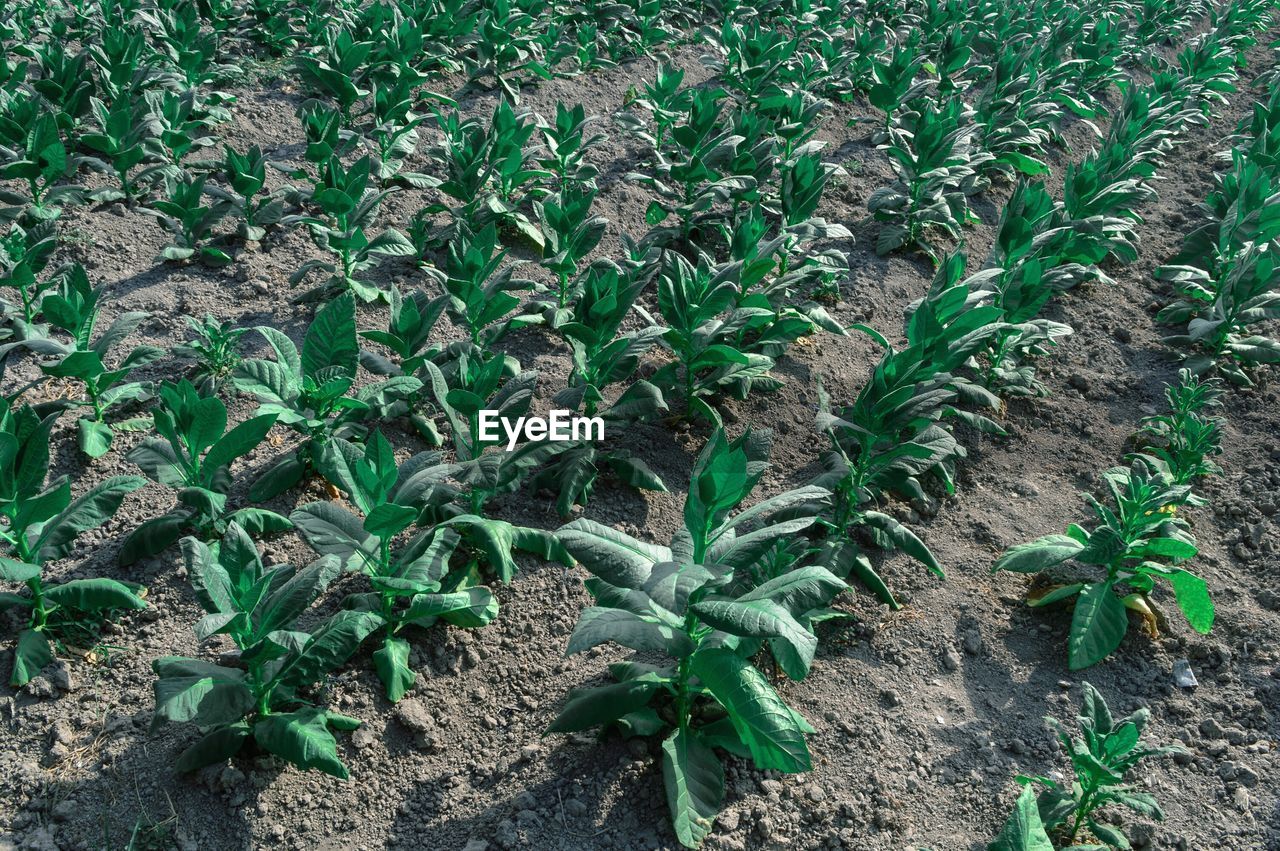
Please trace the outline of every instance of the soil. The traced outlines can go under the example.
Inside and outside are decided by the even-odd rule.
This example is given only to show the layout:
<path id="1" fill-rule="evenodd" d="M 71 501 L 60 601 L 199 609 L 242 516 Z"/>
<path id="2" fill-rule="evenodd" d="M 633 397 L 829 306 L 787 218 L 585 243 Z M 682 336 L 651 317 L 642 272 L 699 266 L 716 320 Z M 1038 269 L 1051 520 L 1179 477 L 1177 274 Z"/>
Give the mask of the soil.
<path id="1" fill-rule="evenodd" d="M 988 570 L 1001 550 L 1085 517 L 1080 494 L 1122 458 L 1138 419 L 1156 410 L 1178 366 L 1162 346 L 1152 307 L 1168 295 L 1150 272 L 1174 254 L 1212 183 L 1216 152 L 1259 96 L 1246 82 L 1275 59 L 1261 46 L 1251 51 L 1241 89 L 1169 159 L 1158 201 L 1143 210 L 1141 260 L 1106 270 L 1116 284 L 1084 286 L 1053 303 L 1047 315 L 1077 329 L 1040 367 L 1050 395 L 1009 404 L 1006 437 L 970 440 L 956 495 L 894 510 L 912 516 L 948 573 L 939 581 L 902 556 L 880 566 L 906 606 L 892 613 L 865 592 L 842 598 L 848 618 L 825 629 L 819 657 L 807 681 L 778 683 L 784 697 L 813 724 L 814 772 L 784 777 L 729 759 L 727 803 L 707 848 L 978 849 L 999 830 L 1017 793 L 1016 775 L 1070 771 L 1042 716 L 1073 719 L 1085 678 L 1121 712 L 1151 707 L 1150 742 L 1186 744 L 1190 756 L 1151 763 L 1140 778 L 1167 810 L 1162 825 L 1131 824 L 1130 837 L 1152 848 L 1280 849 L 1280 561 L 1275 538 L 1280 492 L 1280 393 L 1274 382 L 1227 395 L 1224 474 L 1207 484 L 1211 507 L 1192 512 L 1202 554 L 1195 563 L 1218 604 L 1213 633 L 1201 637 L 1175 615 L 1157 639 L 1132 629 L 1118 653 L 1083 673 L 1066 669 L 1067 614 L 1024 607 L 1025 579 Z M 269 757 L 238 761 L 177 777 L 170 766 L 195 733 L 177 726 L 152 730 L 151 659 L 170 654 L 214 656 L 227 646 L 197 642 L 191 628 L 200 615 L 177 550 L 122 571 L 113 561 L 120 536 L 169 502 L 168 492 L 150 484 L 52 571 L 56 578 L 109 574 L 147 584 L 151 607 L 121 624 L 106 662 L 63 661 L 21 691 L 0 687 L 0 848 L 237 848 L 672 849 L 656 746 L 612 737 L 543 735 L 570 689 L 603 680 L 606 664 L 626 655 L 612 646 L 566 660 L 566 641 L 588 597 L 581 572 L 525 560 L 492 626 L 473 632 L 437 628 L 413 636 L 418 685 L 399 705 L 388 704 L 364 653 L 324 687 L 332 706 L 365 722 L 339 742 L 349 781 L 283 767 Z M 316 253 L 301 229 L 273 235 L 222 270 L 155 262 L 166 237 L 152 217 L 120 206 L 68 210 L 60 259 L 82 261 L 107 290 L 110 312 L 151 312 L 131 342 L 171 346 L 188 337 L 183 317 L 207 313 L 242 326 L 273 324 L 299 339 L 311 310 L 291 304 L 287 276 Z M 866 105 L 832 106 L 819 137 L 848 174 L 826 193 L 819 215 L 849 227 L 852 275 L 832 313 L 841 323 L 868 322 L 895 339 L 904 307 L 924 293 L 932 271 L 918 255 L 876 256 L 865 200 L 891 176 L 885 157 L 868 141 L 877 118 Z M 751 424 L 775 429 L 773 464 L 758 497 L 803 484 L 816 473 L 816 378 L 839 400 L 857 392 L 878 354 L 869 339 L 824 335 L 797 345 L 778 366 L 785 387 L 727 407 L 732 431 Z M 599 211 L 611 221 L 600 254 L 618 254 L 621 234 L 642 234 L 646 194 L 625 178 L 641 152 L 610 120 L 629 88 L 653 77 L 655 62 L 644 60 L 527 90 L 521 106 L 551 116 L 557 101 L 585 104 L 609 139 L 595 154 L 602 174 Z M 705 432 L 655 424 L 624 436 L 666 481 L 671 492 L 650 495 L 602 484 L 584 515 L 649 540 L 666 541 L 680 520 L 681 494 Z M 217 132 L 240 151 L 254 143 L 284 162 L 301 155 L 295 109 L 304 96 L 283 79 L 264 79 L 234 90 L 233 120 Z M 53 437 L 57 468 L 84 489 L 110 475 L 135 472 L 123 457 L 139 436 L 124 433 L 109 456 L 87 465 L 76 451 L 71 418 L 64 417 Z M 509 351 L 540 374 L 537 406 L 544 411 L 570 370 L 567 352 L 538 328 L 512 335 Z M 976 202 L 981 217 L 965 240 L 974 269 L 981 263 L 1009 186 L 999 183 Z M 551 500 L 521 494 L 500 503 L 498 517 L 547 529 L 559 525 Z M 381 221 L 403 229 L 430 193 L 405 191 L 387 200 Z M 1078 120 L 1064 129 L 1072 148 L 1052 156 L 1056 191 L 1065 164 L 1087 152 L 1091 132 Z M 297 537 L 286 534 L 265 544 L 269 562 L 305 563 L 313 557 Z M 283 446 L 265 444 L 235 468 L 247 480 L 288 447 L 288 434 Z M 405 288 L 429 285 L 409 264 L 388 263 L 378 273 Z M 284 511 L 324 496 L 313 484 L 269 504 Z M 672 56 L 695 83 L 707 79 L 694 47 Z M 1171 668 L 1188 658 L 1201 685 L 1177 689 Z M 487 115 L 496 99 L 486 94 L 463 101 L 467 111 Z M 382 327 L 385 309 L 362 308 L 362 327 Z M 428 130 L 410 170 L 427 170 Z M 409 433 L 395 433 L 399 452 L 421 449 Z M 163 360 L 149 377 L 171 377 L 176 366 Z M 14 365 L 10 381 L 34 374 L 30 363 Z M 233 415 L 248 416 L 252 402 L 233 400 Z"/>

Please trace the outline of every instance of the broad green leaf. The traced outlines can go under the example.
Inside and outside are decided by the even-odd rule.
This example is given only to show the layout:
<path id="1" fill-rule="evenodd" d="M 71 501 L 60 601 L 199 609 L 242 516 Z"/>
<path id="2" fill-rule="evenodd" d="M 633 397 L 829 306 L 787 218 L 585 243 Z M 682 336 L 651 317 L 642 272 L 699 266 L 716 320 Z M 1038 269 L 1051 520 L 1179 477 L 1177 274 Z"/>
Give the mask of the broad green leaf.
<path id="1" fill-rule="evenodd" d="M 220 726 L 210 731 L 183 752 L 176 761 L 175 767 L 178 772 L 191 772 L 207 766 L 224 762 L 234 756 L 240 751 L 251 732 L 248 723 L 238 722 L 224 726 Z"/>
<path id="2" fill-rule="evenodd" d="M 25 685 L 47 665 L 53 662 L 54 656 L 48 640 L 42 632 L 31 629 L 25 629 L 19 632 L 16 643 L 14 665 L 9 684 L 15 687 Z"/>
<path id="3" fill-rule="evenodd" d="M 572 691 L 563 709 L 548 729 L 547 733 L 564 733 L 581 731 L 608 724 L 646 705 L 660 684 L 655 678 L 630 680 L 625 682 Z"/>
<path id="4" fill-rule="evenodd" d="M 302 374 L 314 378 L 324 369 L 338 366 L 347 376 L 355 376 L 358 367 L 359 349 L 356 328 L 354 295 L 344 292 L 320 310 L 309 327 L 303 342 L 301 357 Z"/>
<path id="5" fill-rule="evenodd" d="M 771 769 L 791 773 L 811 770 L 812 764 L 804 735 L 791 711 L 776 693 L 762 674 L 734 651 L 724 648 L 712 648 L 700 651 L 693 656 L 690 670 L 726 709 L 739 737 L 748 748 L 757 767 L 763 770 Z"/>
<path id="6" fill-rule="evenodd" d="M 1024 573 L 1035 573 L 1068 560 L 1084 549 L 1084 545 L 1067 535 L 1053 534 L 1008 549 L 994 564 L 992 571 L 1008 571 Z"/>
<path id="7" fill-rule="evenodd" d="M 1215 617 L 1215 609 L 1206 584 L 1203 579 L 1185 570 L 1175 569 L 1166 577 L 1172 585 L 1179 606 L 1189 622 L 1196 631 L 1205 634 L 1210 633 Z"/>
<path id="8" fill-rule="evenodd" d="M 676 658 L 682 658 L 692 651 L 692 644 L 684 633 L 670 626 L 653 623 L 627 611 L 612 608 L 588 607 L 583 612 L 569 641 L 565 655 L 570 656 L 610 641 L 631 649 L 646 652 L 665 653 Z"/>
<path id="9" fill-rule="evenodd" d="M 710 746 L 702 741 L 699 733 L 678 727 L 663 743 L 663 776 L 668 804 L 677 838 L 686 848 L 697 848 L 710 832 L 723 803 L 725 788 L 723 768 L 718 758 Z"/>
<path id="10" fill-rule="evenodd" d="M 415 683 L 416 675 L 409 665 L 410 644 L 405 640 L 395 637 L 387 637 L 384 641 L 383 646 L 372 654 L 375 670 L 386 688 L 387 699 L 397 703 Z"/>
<path id="11" fill-rule="evenodd" d="M 341 779 L 348 778 L 348 771 L 338 757 L 335 740 L 327 725 L 326 712 L 318 707 L 306 707 L 293 713 L 270 715 L 257 721 L 253 728 L 254 738 L 264 750 L 277 755 L 302 768 L 314 768 Z"/>
<path id="12" fill-rule="evenodd" d="M 595 575 L 616 587 L 638 589 L 647 581 L 655 562 L 672 560 L 670 549 L 646 543 L 592 520 L 582 518 L 564 525 L 556 532 L 556 536 L 574 558 Z"/>
<path id="13" fill-rule="evenodd" d="M 103 578 L 73 580 L 46 589 L 44 593 L 47 601 L 61 606 L 86 612 L 96 612 L 114 609 L 146 609 L 146 603 L 129 587 L 115 580 Z"/>
<path id="14" fill-rule="evenodd" d="M 116 476 L 108 479 L 74 501 L 57 516 L 50 520 L 43 529 L 34 547 L 41 564 L 68 555 L 77 536 L 84 532 L 98 527 L 115 515 L 125 495 L 146 485 L 146 479 L 136 476 Z"/>
<path id="15" fill-rule="evenodd" d="M 1030 784 L 1023 786 L 1010 816 L 1000 833 L 987 847 L 987 851 L 1056 851 L 1041 820 L 1034 789 Z"/>
<path id="16" fill-rule="evenodd" d="M 246 683 L 244 671 L 220 666 L 197 660 L 178 657 L 165 657 L 152 662 L 158 678 L 154 685 L 156 707 L 155 718 L 176 722 L 194 722 L 204 727 L 237 722 L 254 709 L 254 695 Z"/>
<path id="17" fill-rule="evenodd" d="M 1119 647 L 1127 630 L 1128 622 L 1125 606 L 1113 592 L 1113 584 L 1109 582 L 1087 584 L 1078 596 L 1068 639 L 1069 665 L 1072 670 L 1078 670 L 1099 662 Z"/>

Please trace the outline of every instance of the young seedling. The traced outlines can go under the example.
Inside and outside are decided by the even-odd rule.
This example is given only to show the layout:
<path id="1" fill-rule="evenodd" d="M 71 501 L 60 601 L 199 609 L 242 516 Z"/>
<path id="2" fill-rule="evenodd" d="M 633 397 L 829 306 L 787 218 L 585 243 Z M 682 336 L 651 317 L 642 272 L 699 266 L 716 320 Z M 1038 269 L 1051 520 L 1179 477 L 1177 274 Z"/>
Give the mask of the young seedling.
<path id="1" fill-rule="evenodd" d="M 390 228 L 371 238 L 365 232 L 374 225 L 381 202 L 392 190 L 368 190 L 371 161 L 366 155 L 346 170 L 335 156 L 324 165 L 320 179 L 311 193 L 310 200 L 324 214 L 324 218 L 302 215 L 285 217 L 281 224 L 305 223 L 317 247 L 336 255 L 336 262 L 316 259 L 304 262 L 289 280 L 296 285 L 317 269 L 329 275 L 322 284 L 300 296 L 299 300 L 322 299 L 348 290 L 367 302 L 387 297 L 385 292 L 374 284 L 362 279 L 365 273 L 377 267 L 387 257 L 416 255 L 415 246 L 400 231 Z"/>
<path id="2" fill-rule="evenodd" d="M 175 491 L 179 505 L 167 513 L 147 520 L 126 537 L 119 555 L 121 565 L 129 565 L 144 557 L 157 555 L 179 540 L 184 531 L 190 531 L 201 540 L 213 540 L 224 534 L 232 521 L 254 535 L 277 532 L 292 528 L 287 519 L 271 511 L 254 508 L 228 510 L 227 501 L 232 482 L 229 469 L 233 461 L 255 450 L 277 419 L 274 414 L 260 415 L 227 430 L 227 407 L 216 397 L 201 397 L 188 381 L 160 386 L 152 416 L 157 437 L 145 439 L 126 456 L 150 479 Z"/>
<path id="3" fill-rule="evenodd" d="M 0 531 L 0 581 L 25 585 L 25 593 L 0 593 L 0 610 L 17 609 L 24 613 L 24 625 L 17 638 L 11 685 L 22 686 L 54 660 L 54 651 L 66 642 L 93 640 L 96 625 L 116 611 L 145 608 L 141 586 L 106 578 L 76 579 L 58 584 L 44 582 L 44 566 L 71 553 L 79 536 L 104 524 L 114 516 L 125 496 L 143 486 L 146 480 L 135 476 L 112 476 L 73 500 L 69 478 L 63 476 L 46 484 L 49 468 L 49 435 L 57 414 L 42 416 L 28 406 L 14 408 L 8 400 L 0 399 L 0 517 L 5 521 Z"/>
<path id="4" fill-rule="evenodd" d="M 373 654 L 373 662 L 390 701 L 396 702 L 413 686 L 416 675 L 409 665 L 410 644 L 401 634 L 408 627 L 428 627 L 440 619 L 461 627 L 483 627 L 497 614 L 497 603 L 489 589 L 473 583 L 473 571 L 452 568 L 450 562 L 462 541 L 458 532 L 446 525 L 422 530 L 398 546 L 393 542 L 415 525 L 425 500 L 430 499 L 442 480 L 437 474 L 440 453 L 431 452 L 418 454 L 397 467 L 391 447 L 379 431 L 374 433 L 363 449 L 339 438 L 333 442 L 335 451 L 322 458 L 322 472 L 343 492 L 356 510 L 356 514 L 332 502 L 311 503 L 296 509 L 290 517 L 304 539 L 320 554 L 338 557 L 346 569 L 367 574 L 373 591 L 350 595 L 343 604 L 345 609 L 377 614 L 382 632 L 381 646 Z"/>
<path id="5" fill-rule="evenodd" d="M 556 395 L 554 405 L 595 417 L 600 414 L 606 434 L 627 429 L 637 421 L 651 418 L 669 410 L 658 387 L 640 378 L 627 385 L 611 404 L 604 395 L 609 386 L 631 380 L 642 356 L 657 343 L 665 329 L 654 326 L 624 333 L 619 330 L 649 278 L 636 270 L 628 275 L 612 264 L 599 263 L 589 269 L 583 279 L 581 293 L 560 331 L 572 348 L 574 369 L 567 388 Z M 556 507 L 562 517 L 568 516 L 574 504 L 586 505 L 603 468 L 632 487 L 664 492 L 666 488 L 660 478 L 639 458 L 622 446 L 605 447 L 590 439 L 555 441 L 553 450 L 533 442 L 516 451 L 546 458 L 546 465 L 529 480 L 532 488 L 548 488 L 557 493 Z"/>
<path id="6" fill-rule="evenodd" d="M 1164 391 L 1169 411 L 1144 418 L 1136 435 L 1141 453 L 1175 484 L 1194 484 L 1204 477 L 1221 474 L 1222 470 L 1210 457 L 1222 454 L 1223 419 L 1207 412 L 1221 405 L 1220 398 L 1223 392 L 1217 381 L 1201 381 L 1185 369 L 1180 371 L 1178 383 L 1167 385 Z M 1188 504 L 1199 502 L 1200 497 L 1193 497 Z"/>
<path id="7" fill-rule="evenodd" d="M 201 321 L 189 316 L 184 318 L 195 336 L 192 340 L 174 347 L 173 352 L 176 356 L 193 359 L 196 363 L 191 375 L 192 382 L 201 395 L 207 396 L 216 394 L 243 359 L 240 352 L 241 338 L 248 332 L 248 328 L 232 328 L 207 313 Z"/>
<path id="8" fill-rule="evenodd" d="M 319 707 L 303 694 L 346 661 L 380 624 L 376 613 L 341 610 L 312 630 L 304 630 L 297 622 L 341 572 L 339 559 L 327 555 L 301 571 L 285 564 L 265 567 L 252 539 L 237 524 L 231 524 L 221 542 L 210 546 L 194 538 L 183 539 L 183 555 L 198 599 L 207 614 L 194 627 L 200 641 L 225 633 L 235 644 L 238 658 L 235 666 L 215 664 L 199 659 L 170 656 L 154 660 L 156 706 L 154 723 L 190 723 L 199 729 L 202 737 L 177 757 L 176 770 L 186 772 L 232 759 L 252 740 L 262 750 L 304 769 L 314 768 L 344 780 L 349 774 L 337 754 L 333 730 L 356 730 L 360 721 Z"/>
<path id="9" fill-rule="evenodd" d="M 153 216 L 175 237 L 175 243 L 163 247 L 158 259 L 173 261 L 197 259 L 206 265 L 216 267 L 229 264 L 233 260 L 226 252 L 208 242 L 212 229 L 231 211 L 228 203 L 213 195 L 208 195 L 214 200 L 206 204 L 206 174 L 193 178 L 181 178 L 168 184 L 168 197 L 151 201 L 150 206 L 142 208 L 142 212 Z"/>
<path id="10" fill-rule="evenodd" d="M 264 193 L 266 178 L 266 159 L 260 147 L 254 145 L 243 156 L 229 146 L 225 146 L 220 176 L 229 184 L 231 191 L 218 187 L 209 187 L 206 192 L 227 204 L 239 219 L 238 236 L 247 242 L 256 242 L 262 240 L 266 234 L 266 229 L 279 223 L 284 217 L 284 200 L 278 193 Z"/>
<path id="11" fill-rule="evenodd" d="M 1045 717 L 1071 761 L 1075 779 L 1070 785 L 1044 776 L 1018 777 L 1024 787 L 1011 818 L 996 840 L 988 845 L 988 851 L 1054 851 L 1055 846 L 1067 849 L 1128 849 L 1132 845 L 1122 826 L 1099 818 L 1103 810 L 1112 805 L 1122 806 L 1142 816 L 1162 821 L 1165 815 L 1154 796 L 1127 783 L 1126 779 L 1143 760 L 1187 752 L 1182 746 L 1144 747 L 1140 739 L 1150 718 L 1150 710 L 1143 706 L 1124 719 L 1115 719 L 1103 696 L 1089 682 L 1082 682 L 1082 712 L 1077 718 L 1084 736 L 1073 739 L 1060 722 L 1051 717 Z M 1036 797 L 1033 786 L 1044 787 Z"/>
<path id="12" fill-rule="evenodd" d="M 316 461 L 327 450 L 331 437 L 361 437 L 365 431 L 362 421 L 423 386 L 417 378 L 403 374 L 365 387 L 353 395 L 347 395 L 356 381 L 359 359 L 354 296 L 345 292 L 320 310 L 306 332 L 301 352 L 285 334 L 267 325 L 257 328 L 275 354 L 275 360 L 246 359 L 233 371 L 232 384 L 240 391 L 254 396 L 261 402 L 256 415 L 271 414 L 304 437 L 304 442 L 267 471 L 250 488 L 250 498 L 257 502 L 269 499 L 298 484 L 306 476 L 317 471 Z"/>
<path id="13" fill-rule="evenodd" d="M 43 298 L 58 286 L 57 276 L 40 278 L 57 247 L 56 224 L 51 221 L 43 221 L 28 227 L 12 224 L 7 235 L 0 239 L 0 287 L 15 290 L 18 296 L 18 304 L 0 299 L 0 311 L 11 328 L 11 335 L 20 340 L 44 335 L 47 327 L 38 322 Z"/>
<path id="14" fill-rule="evenodd" d="M 19 217 L 32 223 L 55 219 L 61 214 L 63 206 L 82 202 L 86 196 L 83 188 L 69 183 L 61 183 L 72 179 L 86 159 L 68 152 L 53 114 L 42 111 L 26 129 L 22 155 L 6 162 L 0 169 L 0 179 L 26 181 L 27 194 L 8 190 L 0 190 L 0 202 L 14 206 L 13 210 L 0 210 L 0 220 Z"/>
<path id="15" fill-rule="evenodd" d="M 108 421 L 114 409 L 150 399 L 150 383 L 128 380 L 133 371 L 164 356 L 166 351 L 158 347 L 145 345 L 135 347 L 122 357 L 115 369 L 106 366 L 114 351 L 149 315 L 142 312 L 125 312 L 95 339 L 95 329 L 99 318 L 101 290 L 92 287 L 82 266 L 75 264 L 64 273 L 58 293 L 44 297 L 41 312 L 52 325 L 70 335 L 73 341 L 65 343 L 46 338 L 29 340 L 24 345 L 40 354 L 53 357 L 54 361 L 40 365 L 46 375 L 79 383 L 83 389 L 83 398 L 67 399 L 66 407 L 86 409 L 89 413 L 77 421 L 78 441 L 81 451 L 91 458 L 101 457 L 110 450 L 116 430 L 141 431 L 151 425 L 150 417 L 145 415 L 123 420 Z"/>

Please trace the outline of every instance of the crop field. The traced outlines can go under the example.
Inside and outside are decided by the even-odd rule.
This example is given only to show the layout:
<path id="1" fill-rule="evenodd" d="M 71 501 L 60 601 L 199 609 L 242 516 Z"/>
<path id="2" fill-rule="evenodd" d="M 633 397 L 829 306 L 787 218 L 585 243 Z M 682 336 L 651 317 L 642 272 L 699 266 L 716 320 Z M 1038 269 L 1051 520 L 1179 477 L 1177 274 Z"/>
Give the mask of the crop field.
<path id="1" fill-rule="evenodd" d="M 581 0 L 7 0 L 0 10 L 0 673 L 0 849 L 853 849 L 977 851 L 1280 849 L 1280 25 L 1271 0 Z"/>

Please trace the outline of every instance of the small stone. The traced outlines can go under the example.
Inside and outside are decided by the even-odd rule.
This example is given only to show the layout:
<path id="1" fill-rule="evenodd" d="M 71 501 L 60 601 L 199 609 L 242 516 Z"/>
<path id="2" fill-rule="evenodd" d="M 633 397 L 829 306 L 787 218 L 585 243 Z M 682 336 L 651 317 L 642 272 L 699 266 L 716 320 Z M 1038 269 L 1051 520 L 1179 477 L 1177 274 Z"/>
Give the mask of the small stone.
<path id="1" fill-rule="evenodd" d="M 363 750 L 373 745 L 377 740 L 377 736 L 375 732 L 366 725 L 362 725 L 353 732 L 351 736 L 351 740 L 354 747 L 359 750 Z"/>
<path id="2" fill-rule="evenodd" d="M 1199 731 L 1204 738 L 1211 739 L 1220 739 L 1225 738 L 1225 732 L 1219 722 L 1214 717 L 1208 717 L 1202 721 L 1199 727 Z"/>
<path id="3" fill-rule="evenodd" d="M 53 685 L 60 691 L 66 693 L 70 693 L 76 691 L 76 685 L 69 666 L 64 660 L 58 660 L 55 664 L 50 673 L 50 678 Z"/>
<path id="4" fill-rule="evenodd" d="M 425 705 L 420 700 L 410 699 L 401 701 L 397 706 L 393 714 L 398 721 L 411 731 L 419 733 L 434 732 L 437 723 Z"/>
<path id="5" fill-rule="evenodd" d="M 1253 769 L 1246 765 L 1242 764 L 1237 764 L 1236 769 L 1235 780 L 1243 786 L 1250 788 L 1255 787 L 1259 781 L 1259 776 Z"/>
<path id="6" fill-rule="evenodd" d="M 881 700 L 889 707 L 897 707 L 903 704 L 902 698 L 896 690 L 890 689 L 883 689 L 880 693 Z"/>
<path id="7" fill-rule="evenodd" d="M 34 697 L 42 699 L 56 697 L 58 693 L 53 684 L 46 676 L 36 676 L 29 681 L 26 686 L 27 692 Z"/>
<path id="8" fill-rule="evenodd" d="M 574 818 L 580 818 L 586 815 L 588 811 L 587 805 L 583 802 L 577 799 L 569 799 L 563 803 L 563 808 L 567 816 Z"/>
<path id="9" fill-rule="evenodd" d="M 1029 751 L 1026 744 L 1022 739 L 1016 738 L 1008 742 L 1007 749 L 1008 751 L 1016 755 L 1024 755 Z"/>
<path id="10" fill-rule="evenodd" d="M 808 786 L 806 790 L 806 795 L 811 802 L 818 803 L 826 799 L 826 793 L 819 784 L 813 783 Z"/>
<path id="11" fill-rule="evenodd" d="M 961 663 L 961 659 L 954 649 L 949 647 L 943 653 L 941 659 L 941 664 L 945 670 L 953 672 L 959 669 Z"/>
<path id="12" fill-rule="evenodd" d="M 727 810 L 720 813 L 716 818 L 716 825 L 723 831 L 727 833 L 735 831 L 739 827 L 741 814 L 738 810 Z"/>

